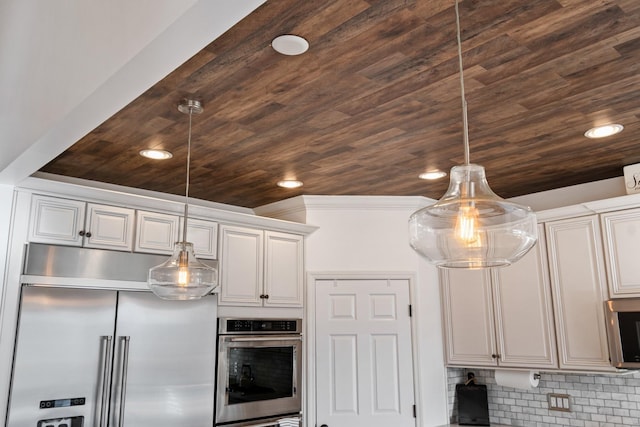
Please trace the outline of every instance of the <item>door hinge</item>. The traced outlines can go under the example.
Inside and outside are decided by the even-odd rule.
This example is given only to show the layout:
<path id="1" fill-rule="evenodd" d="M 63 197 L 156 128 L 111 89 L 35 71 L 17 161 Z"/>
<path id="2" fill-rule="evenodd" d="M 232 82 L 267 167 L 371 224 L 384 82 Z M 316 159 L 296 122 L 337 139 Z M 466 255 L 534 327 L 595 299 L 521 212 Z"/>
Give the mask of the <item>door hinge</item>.
<path id="1" fill-rule="evenodd" d="M 417 418 L 417 409 L 415 403 L 413 406 L 413 417 L 416 418 Z"/>
<path id="2" fill-rule="evenodd" d="M 410 317 L 412 317 L 412 307 L 411 303 L 408 307 L 409 318 Z"/>

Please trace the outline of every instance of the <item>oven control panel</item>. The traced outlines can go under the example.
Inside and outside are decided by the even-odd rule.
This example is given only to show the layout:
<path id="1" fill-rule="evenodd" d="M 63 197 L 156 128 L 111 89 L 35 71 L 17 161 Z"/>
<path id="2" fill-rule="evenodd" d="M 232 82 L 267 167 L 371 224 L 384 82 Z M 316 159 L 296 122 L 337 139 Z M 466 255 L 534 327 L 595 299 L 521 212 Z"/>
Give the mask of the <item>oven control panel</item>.
<path id="1" fill-rule="evenodd" d="M 301 319 L 235 319 L 221 318 L 218 331 L 222 334 L 235 334 L 290 333 L 301 333 Z"/>

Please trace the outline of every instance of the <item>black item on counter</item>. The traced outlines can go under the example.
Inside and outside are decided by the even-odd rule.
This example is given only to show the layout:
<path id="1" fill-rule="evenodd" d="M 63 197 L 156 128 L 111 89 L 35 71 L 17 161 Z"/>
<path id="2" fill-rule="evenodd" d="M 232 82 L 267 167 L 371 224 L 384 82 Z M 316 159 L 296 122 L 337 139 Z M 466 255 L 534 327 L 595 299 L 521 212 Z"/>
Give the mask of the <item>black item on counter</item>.
<path id="1" fill-rule="evenodd" d="M 480 385 L 476 384 L 474 373 L 468 373 L 468 381 L 463 384 L 456 384 L 456 395 L 458 406 L 458 424 L 463 425 L 486 426 L 490 426 L 489 416 L 487 390 L 486 385 Z"/>

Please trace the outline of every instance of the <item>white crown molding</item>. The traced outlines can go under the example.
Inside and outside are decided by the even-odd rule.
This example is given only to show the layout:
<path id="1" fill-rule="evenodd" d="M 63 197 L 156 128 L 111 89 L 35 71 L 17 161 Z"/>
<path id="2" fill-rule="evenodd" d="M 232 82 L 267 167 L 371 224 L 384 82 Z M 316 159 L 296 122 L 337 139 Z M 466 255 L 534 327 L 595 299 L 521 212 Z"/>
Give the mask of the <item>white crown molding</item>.
<path id="1" fill-rule="evenodd" d="M 38 173 L 33 176 L 21 181 L 15 189 L 35 193 L 42 193 L 64 198 L 76 198 L 83 201 L 124 206 L 135 209 L 149 210 L 176 215 L 184 215 L 184 196 L 156 192 L 49 174 Z M 265 217 L 256 215 L 251 209 L 190 198 L 189 203 L 189 217 L 216 221 L 231 225 L 250 226 L 278 231 L 309 234 L 318 228 L 306 224 Z"/>

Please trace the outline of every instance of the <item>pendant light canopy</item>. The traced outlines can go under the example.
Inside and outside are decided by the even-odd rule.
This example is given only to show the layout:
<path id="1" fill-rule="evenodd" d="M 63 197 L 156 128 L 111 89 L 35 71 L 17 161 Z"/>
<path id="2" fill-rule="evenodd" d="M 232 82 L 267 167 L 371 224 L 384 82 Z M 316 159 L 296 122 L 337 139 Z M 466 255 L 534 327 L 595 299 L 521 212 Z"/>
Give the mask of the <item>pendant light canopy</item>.
<path id="1" fill-rule="evenodd" d="M 218 279 L 217 261 L 210 261 L 211 265 L 204 264 L 196 259 L 192 243 L 187 242 L 188 203 L 191 147 L 191 131 L 192 115 L 201 113 L 204 109 L 199 101 L 191 100 L 184 100 L 178 107 L 179 111 L 189 115 L 189 126 L 187 155 L 185 202 L 185 209 L 182 236 L 182 241 L 175 243 L 173 255 L 165 262 L 150 269 L 148 276 L 148 286 L 154 294 L 161 298 L 169 300 L 187 300 L 198 299 L 208 294 L 218 286 Z"/>
<path id="2" fill-rule="evenodd" d="M 432 205 L 419 210 L 412 214 L 409 221 L 410 243 L 415 250 L 437 266 L 444 268 L 478 268 L 504 266 L 509 265 L 522 257 L 533 247 L 537 240 L 537 223 L 535 215 L 530 208 L 506 201 L 498 196 L 490 189 L 482 166 L 470 164 L 467 110 L 464 87 L 458 1 L 455 4 L 458 53 L 463 119 L 465 165 L 451 168 L 449 188 L 442 198 Z"/>

